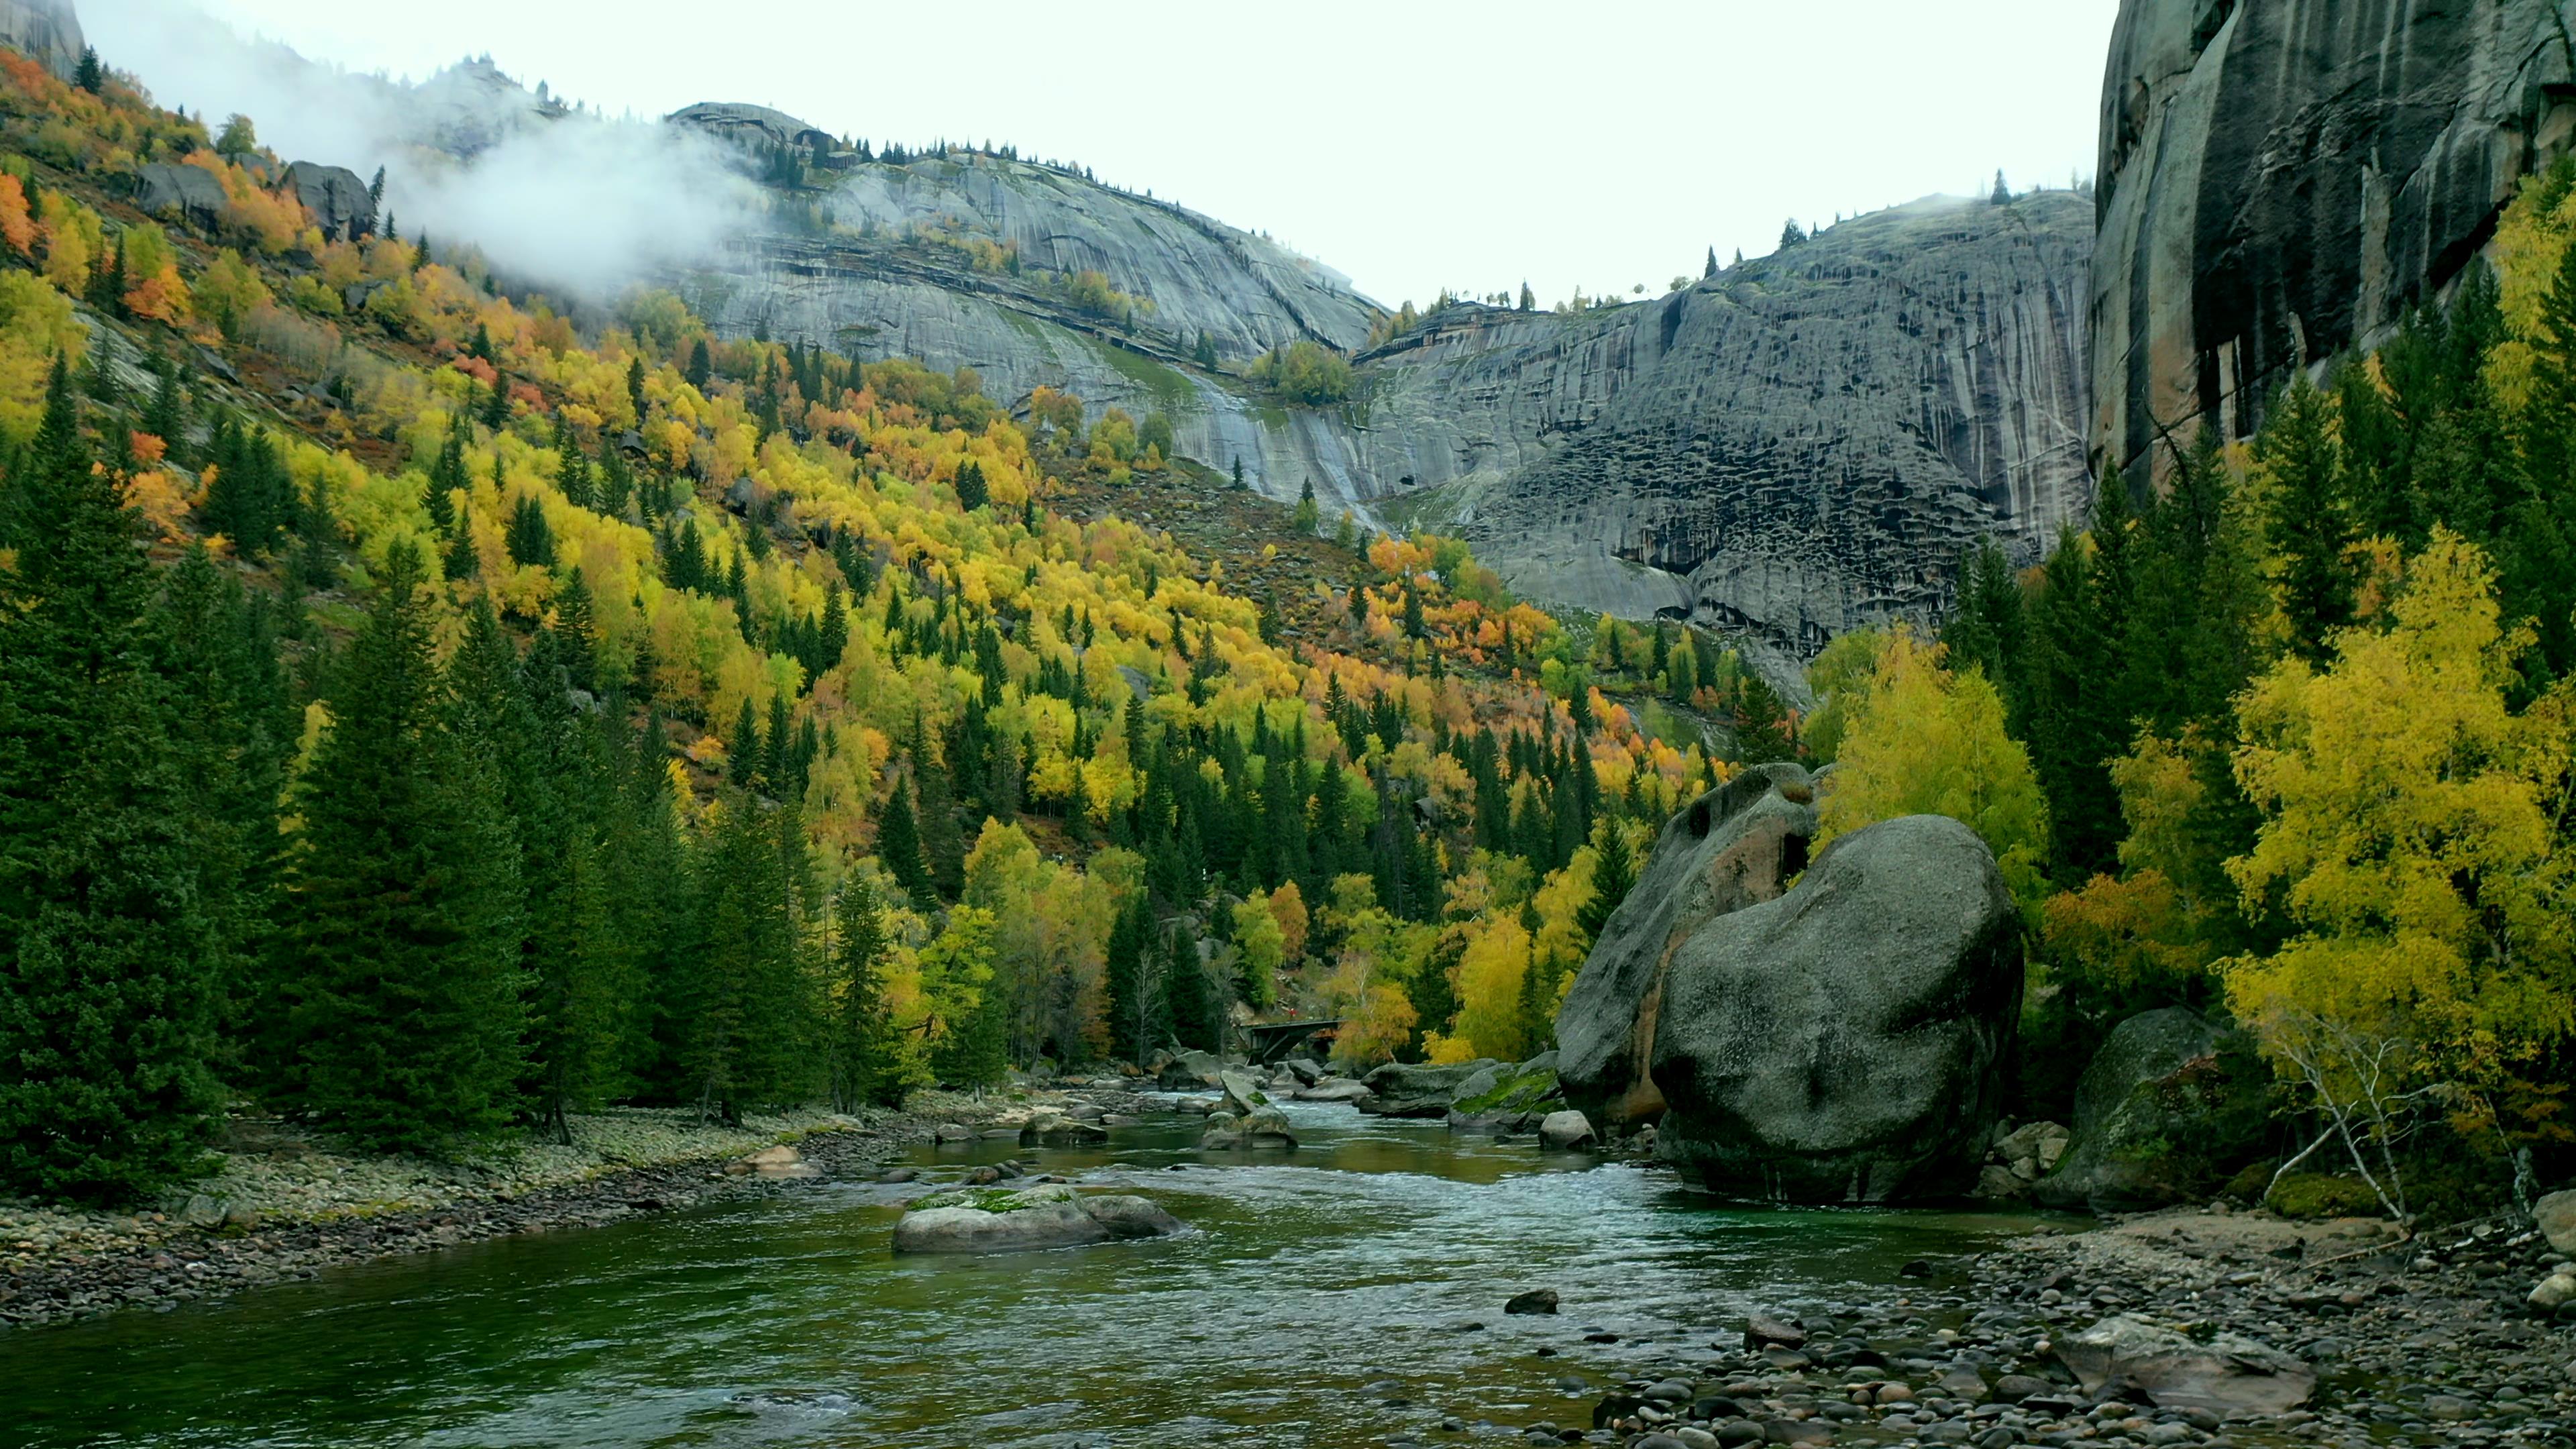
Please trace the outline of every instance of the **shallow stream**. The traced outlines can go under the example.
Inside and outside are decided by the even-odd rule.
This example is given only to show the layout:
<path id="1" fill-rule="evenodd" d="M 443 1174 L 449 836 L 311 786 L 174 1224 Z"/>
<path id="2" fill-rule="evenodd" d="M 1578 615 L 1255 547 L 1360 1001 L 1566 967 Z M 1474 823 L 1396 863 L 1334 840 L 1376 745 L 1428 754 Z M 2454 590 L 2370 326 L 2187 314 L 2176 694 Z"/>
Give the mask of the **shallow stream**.
<path id="1" fill-rule="evenodd" d="M 840 1184 L 360 1265 L 227 1301 L 0 1337 L 0 1442 L 40 1445 L 445 1446 L 1365 1446 L 1458 1420 L 1585 1425 L 1599 1391 L 1651 1360 L 1739 1330 L 1744 1313 L 1902 1297 L 1899 1266 L 1915 1257 L 1977 1250 L 2028 1224 L 2026 1219 L 1934 1213 L 1744 1211 L 1698 1199 L 1666 1172 L 1448 1132 L 1441 1124 L 1365 1119 L 1344 1105 L 1291 1104 L 1300 1150 L 1260 1158 L 1198 1152 L 1196 1119 L 1154 1118 L 1098 1149 L 1029 1149 L 993 1140 L 916 1151 L 926 1181 L 1000 1159 L 1150 1194 L 1196 1229 L 1182 1238 L 977 1260 L 894 1258 L 887 1243 L 902 1201 L 924 1187 Z M 1561 1315 L 1505 1317 L 1504 1299 L 1534 1286 L 1562 1294 Z"/>

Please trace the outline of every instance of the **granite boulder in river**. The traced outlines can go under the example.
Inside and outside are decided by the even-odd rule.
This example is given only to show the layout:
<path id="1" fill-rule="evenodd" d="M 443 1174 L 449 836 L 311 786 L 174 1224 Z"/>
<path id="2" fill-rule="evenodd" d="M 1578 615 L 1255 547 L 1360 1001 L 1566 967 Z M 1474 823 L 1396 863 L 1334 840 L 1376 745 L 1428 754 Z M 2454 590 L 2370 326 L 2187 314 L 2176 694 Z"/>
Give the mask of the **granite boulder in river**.
<path id="1" fill-rule="evenodd" d="M 1871 825 L 1836 840 L 1787 894 L 1699 925 L 1671 951 L 1651 1069 L 1668 1104 L 1657 1148 L 1711 1189 L 1733 1196 L 1784 1201 L 1874 1203 L 1961 1194 L 1970 1186 L 1997 1113 L 2001 1073 L 2019 1010 L 2023 973 L 2017 912 L 1989 849 L 1968 827 L 1941 816 L 1908 816 Z"/>
<path id="2" fill-rule="evenodd" d="M 946 1191 L 916 1200 L 894 1229 L 893 1248 L 897 1253 L 987 1253 L 1075 1246 L 1115 1240 L 1165 1236 L 1183 1231 L 1185 1225 L 1148 1199 L 1131 1195 L 1082 1195 L 1066 1185 L 1038 1185 L 1017 1191 L 985 1188 Z"/>
<path id="3" fill-rule="evenodd" d="M 1807 863 L 1807 845 L 1817 831 L 1812 780 L 1800 765 L 1776 764 L 1753 767 L 1689 805 L 1666 824 L 1635 888 L 1610 917 L 1557 1014 L 1558 1076 L 1566 1101 L 1594 1123 L 1614 1128 L 1652 1121 L 1666 1108 L 1649 1070 L 1668 968 L 1676 951 L 1710 920 L 1776 897 Z"/>

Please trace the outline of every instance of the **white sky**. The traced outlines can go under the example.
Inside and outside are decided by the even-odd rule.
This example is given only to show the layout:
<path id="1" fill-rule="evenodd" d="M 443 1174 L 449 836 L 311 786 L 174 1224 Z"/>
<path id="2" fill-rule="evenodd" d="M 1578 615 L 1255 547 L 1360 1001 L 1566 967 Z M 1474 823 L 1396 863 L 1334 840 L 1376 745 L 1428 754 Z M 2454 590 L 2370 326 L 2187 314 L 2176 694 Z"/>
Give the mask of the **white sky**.
<path id="1" fill-rule="evenodd" d="M 837 133 L 916 143 L 938 138 L 1017 143 L 1023 155 L 1070 160 L 1317 256 L 1386 304 L 1533 286 L 1542 302 L 1698 274 L 1707 248 L 1758 256 L 1775 246 L 1784 217 L 1826 221 L 1937 192 L 1982 192 L 2000 167 L 2017 189 L 2092 174 L 2099 86 L 2117 0 L 1599 0 L 1577 5 L 1328 0 L 1276 7 L 1174 0 L 989 1 L 969 7 L 810 0 L 791 6 L 584 0 L 205 0 L 240 27 L 349 68 L 420 77 L 466 54 L 487 52 L 511 75 L 610 111 L 657 115 L 701 99 L 767 103 Z M 97 0 L 80 6 L 90 39 L 113 66 L 133 5 Z M 163 103 L 196 104 L 156 86 Z"/>

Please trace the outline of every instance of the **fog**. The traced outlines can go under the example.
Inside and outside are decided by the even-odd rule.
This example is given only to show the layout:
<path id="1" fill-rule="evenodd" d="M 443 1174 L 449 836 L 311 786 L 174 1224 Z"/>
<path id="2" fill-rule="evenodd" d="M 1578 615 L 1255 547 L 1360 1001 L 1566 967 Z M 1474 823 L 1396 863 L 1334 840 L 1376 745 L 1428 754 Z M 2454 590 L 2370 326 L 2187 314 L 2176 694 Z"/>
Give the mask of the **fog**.
<path id="1" fill-rule="evenodd" d="M 283 158 L 345 166 L 365 179 L 381 166 L 387 174 L 383 206 L 406 237 L 428 236 L 436 250 L 469 243 L 511 280 L 595 298 L 607 296 L 656 271 L 696 263 L 747 225 L 760 197 L 714 141 L 659 124 L 546 105 L 484 62 L 466 59 L 421 81 L 357 74 L 306 59 L 285 45 L 250 38 L 182 0 L 81 0 L 85 33 L 114 66 L 135 73 L 162 104 L 184 107 L 216 127 L 232 112 L 251 117 L 261 142 Z"/>

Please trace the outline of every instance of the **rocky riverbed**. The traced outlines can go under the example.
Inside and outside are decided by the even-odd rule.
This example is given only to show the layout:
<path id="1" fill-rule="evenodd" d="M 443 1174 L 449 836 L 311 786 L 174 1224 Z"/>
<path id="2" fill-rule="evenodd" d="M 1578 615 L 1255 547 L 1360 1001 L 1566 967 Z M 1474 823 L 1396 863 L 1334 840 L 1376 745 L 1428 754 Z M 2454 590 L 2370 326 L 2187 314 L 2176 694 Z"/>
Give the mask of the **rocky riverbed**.
<path id="1" fill-rule="evenodd" d="M 2268 1214 L 2192 1208 L 2140 1216 L 2083 1232 L 2043 1231 L 1969 1260 L 1916 1262 L 1873 1300 L 1782 1306 L 1776 1315 L 1733 1324 L 1703 1351 L 1669 1351 L 1635 1362 L 1631 1379 L 1599 1401 L 1590 1424 L 1514 1426 L 1528 1442 L 1583 1442 L 1653 1449 L 1779 1444 L 2168 1446 L 2576 1444 L 2576 1325 L 2532 1308 L 2531 1288 L 2566 1261 L 2538 1233 L 2501 1221 L 2404 1238 L 2382 1222 L 2293 1223 Z"/>
<path id="2" fill-rule="evenodd" d="M 573 1145 L 517 1143 L 454 1161 L 344 1154 L 324 1141 L 268 1123 L 235 1127 L 217 1173 L 170 1197 L 159 1210 L 111 1214 L 0 1200 L 0 1332 L 218 1297 L 360 1261 L 502 1237 L 600 1224 L 725 1196 L 791 1191 L 818 1178 L 866 1175 L 904 1148 L 942 1134 L 965 1136 L 1077 1102 L 1086 1114 L 1133 1105 L 1123 1082 L 1103 1081 L 1071 1098 L 1061 1091 L 1035 1091 L 1018 1100 L 918 1095 L 903 1113 L 751 1115 L 735 1128 L 705 1125 L 686 1112 L 637 1109 L 576 1117 Z"/>

